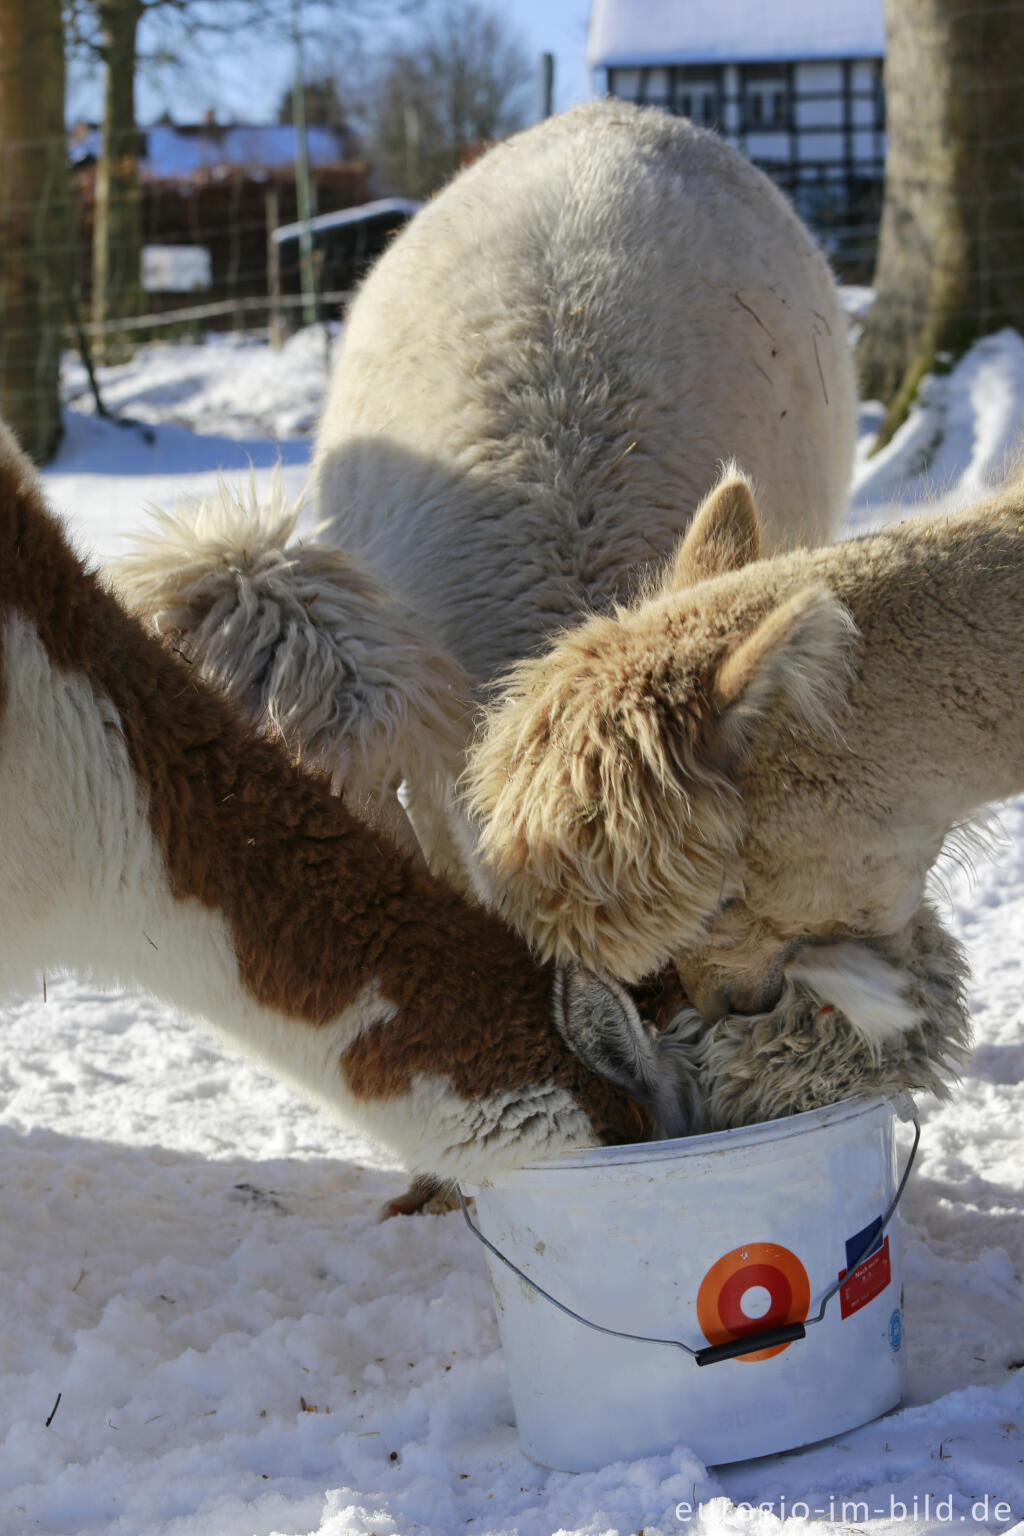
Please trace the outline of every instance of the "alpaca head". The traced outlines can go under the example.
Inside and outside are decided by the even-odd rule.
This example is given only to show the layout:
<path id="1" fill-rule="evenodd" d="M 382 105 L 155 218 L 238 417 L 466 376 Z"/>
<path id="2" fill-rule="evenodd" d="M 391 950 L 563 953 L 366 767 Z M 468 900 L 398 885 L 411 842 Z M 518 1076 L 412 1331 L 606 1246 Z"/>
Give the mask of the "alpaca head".
<path id="1" fill-rule="evenodd" d="M 585 963 L 630 982 L 707 948 L 709 929 L 744 893 L 745 768 L 795 734 L 814 737 L 831 731 L 847 683 L 853 623 L 843 605 L 820 583 L 812 582 L 773 602 L 771 595 L 737 603 L 731 575 L 759 556 L 759 519 L 749 484 L 731 470 L 704 501 L 659 590 L 633 608 L 589 620 L 563 636 L 546 655 L 518 665 L 485 719 L 472 753 L 467 779 L 467 803 L 479 826 L 479 853 L 495 901 L 544 954 Z"/>

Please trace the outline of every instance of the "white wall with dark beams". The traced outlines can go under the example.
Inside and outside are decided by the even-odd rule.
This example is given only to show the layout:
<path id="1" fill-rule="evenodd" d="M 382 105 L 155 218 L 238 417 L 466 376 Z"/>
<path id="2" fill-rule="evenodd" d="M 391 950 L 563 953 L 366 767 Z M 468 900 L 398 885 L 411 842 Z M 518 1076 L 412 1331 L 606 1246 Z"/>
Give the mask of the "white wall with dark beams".
<path id="1" fill-rule="evenodd" d="M 881 0 L 833 0 L 824 8 L 818 0 L 780 0 L 770 8 L 737 0 L 648 0 L 642 8 L 623 0 L 593 0 L 587 54 L 596 91 L 682 115 L 716 130 L 747 153 L 789 192 L 842 266 L 867 267 L 872 253 L 884 176 L 885 119 L 883 80 L 884 34 Z"/>

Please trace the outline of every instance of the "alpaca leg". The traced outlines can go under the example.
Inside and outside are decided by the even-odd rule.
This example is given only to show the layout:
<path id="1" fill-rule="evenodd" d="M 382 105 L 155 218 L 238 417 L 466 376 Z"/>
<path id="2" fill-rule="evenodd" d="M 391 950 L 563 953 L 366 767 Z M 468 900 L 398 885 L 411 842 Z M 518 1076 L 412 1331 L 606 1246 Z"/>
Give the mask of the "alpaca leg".
<path id="1" fill-rule="evenodd" d="M 434 779 L 414 786 L 404 783 L 399 788 L 398 797 L 425 860 L 433 874 L 448 881 L 470 900 L 484 906 L 497 907 L 495 896 L 477 853 L 476 840 L 477 832 L 451 779 L 443 782 Z"/>
<path id="2" fill-rule="evenodd" d="M 393 1217 L 420 1214 L 446 1214 L 458 1208 L 458 1203 L 451 1181 L 440 1179 L 430 1175 L 418 1175 L 406 1190 L 383 1205 L 380 1212 L 380 1220 L 387 1220 Z"/>
<path id="3" fill-rule="evenodd" d="M 451 784 L 434 781 L 413 786 L 404 781 L 399 787 L 398 799 L 415 839 L 428 867 L 434 875 L 446 880 L 471 899 L 476 897 L 471 874 L 453 824 L 455 809 Z"/>

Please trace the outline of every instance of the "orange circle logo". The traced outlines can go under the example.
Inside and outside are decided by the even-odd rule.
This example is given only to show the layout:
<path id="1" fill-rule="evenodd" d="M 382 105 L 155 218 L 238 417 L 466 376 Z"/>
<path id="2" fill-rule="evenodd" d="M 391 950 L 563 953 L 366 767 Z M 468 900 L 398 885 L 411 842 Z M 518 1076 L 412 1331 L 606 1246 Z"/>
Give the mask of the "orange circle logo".
<path id="1" fill-rule="evenodd" d="M 805 1321 L 810 1302 L 809 1280 L 801 1261 L 787 1248 L 772 1243 L 750 1243 L 734 1249 L 719 1258 L 707 1271 L 700 1285 L 696 1304 L 699 1324 L 709 1344 L 720 1344 L 782 1324 Z M 735 1358 L 747 1362 L 769 1359 L 790 1346 L 784 1343 Z"/>

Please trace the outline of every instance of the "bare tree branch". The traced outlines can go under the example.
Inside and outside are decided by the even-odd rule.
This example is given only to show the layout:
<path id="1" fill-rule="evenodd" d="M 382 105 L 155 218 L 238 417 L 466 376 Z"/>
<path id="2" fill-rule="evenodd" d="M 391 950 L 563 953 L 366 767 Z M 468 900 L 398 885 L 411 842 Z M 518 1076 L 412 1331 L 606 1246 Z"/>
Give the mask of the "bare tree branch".
<path id="1" fill-rule="evenodd" d="M 427 15 L 408 40 L 387 51 L 379 61 L 377 83 L 370 109 L 374 145 L 384 176 L 393 187 L 417 198 L 429 195 L 463 163 L 468 152 L 523 125 L 528 110 L 533 73 L 529 54 L 517 35 L 499 15 L 470 0 L 446 0 Z"/>

